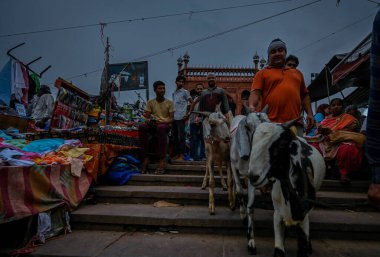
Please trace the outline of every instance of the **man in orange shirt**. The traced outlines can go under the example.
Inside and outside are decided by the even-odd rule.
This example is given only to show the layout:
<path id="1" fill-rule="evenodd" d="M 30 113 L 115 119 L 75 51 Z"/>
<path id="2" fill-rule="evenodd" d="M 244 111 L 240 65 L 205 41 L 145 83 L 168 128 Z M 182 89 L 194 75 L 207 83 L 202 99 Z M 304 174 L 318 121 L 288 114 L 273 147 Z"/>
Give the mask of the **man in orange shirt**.
<path id="1" fill-rule="evenodd" d="M 269 106 L 268 116 L 271 121 L 281 123 L 295 119 L 301 116 L 301 111 L 305 109 L 307 116 L 307 127 L 310 128 L 314 125 L 314 120 L 311 105 L 311 101 L 304 80 L 302 73 L 298 69 L 288 68 L 285 67 L 285 60 L 287 52 L 286 44 L 281 39 L 274 39 L 270 44 L 268 48 L 268 55 L 269 65 L 265 68 L 256 73 L 251 88 L 251 92 L 249 100 L 249 107 L 251 111 L 260 111 L 265 105 Z M 297 126 L 297 135 L 303 136 L 303 125 Z"/>

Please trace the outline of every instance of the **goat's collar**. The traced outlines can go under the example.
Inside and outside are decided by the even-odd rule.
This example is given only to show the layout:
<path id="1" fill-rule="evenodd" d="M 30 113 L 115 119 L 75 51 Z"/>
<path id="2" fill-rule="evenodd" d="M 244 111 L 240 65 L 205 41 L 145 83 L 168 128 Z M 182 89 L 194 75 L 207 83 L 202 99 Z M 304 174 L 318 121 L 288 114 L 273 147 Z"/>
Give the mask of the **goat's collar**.
<path id="1" fill-rule="evenodd" d="M 221 142 L 228 143 L 226 144 L 230 143 L 231 139 L 230 137 L 227 137 L 223 139 L 214 137 L 210 135 L 205 139 L 206 144 L 207 143 L 214 144 L 219 144 Z"/>

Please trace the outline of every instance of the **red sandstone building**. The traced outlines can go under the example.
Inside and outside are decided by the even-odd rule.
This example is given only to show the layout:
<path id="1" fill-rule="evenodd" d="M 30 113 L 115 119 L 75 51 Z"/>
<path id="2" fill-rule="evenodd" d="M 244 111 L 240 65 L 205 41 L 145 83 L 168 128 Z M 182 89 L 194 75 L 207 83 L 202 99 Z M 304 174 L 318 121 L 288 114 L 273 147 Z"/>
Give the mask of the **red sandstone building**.
<path id="1" fill-rule="evenodd" d="M 229 67 L 189 66 L 189 62 L 190 56 L 187 54 L 177 60 L 178 70 L 178 74 L 181 74 L 185 76 L 186 80 L 184 87 L 186 89 L 192 94 L 197 84 L 203 84 L 204 88 L 208 87 L 206 77 L 208 73 L 214 73 L 216 76 L 216 82 L 217 86 L 222 88 L 227 92 L 230 104 L 235 115 L 240 114 L 244 103 L 247 104 L 250 93 L 250 89 L 254 75 L 259 70 L 258 66 L 259 62 L 262 69 L 266 63 L 265 59 L 258 57 L 257 52 L 253 58 L 254 67 Z"/>

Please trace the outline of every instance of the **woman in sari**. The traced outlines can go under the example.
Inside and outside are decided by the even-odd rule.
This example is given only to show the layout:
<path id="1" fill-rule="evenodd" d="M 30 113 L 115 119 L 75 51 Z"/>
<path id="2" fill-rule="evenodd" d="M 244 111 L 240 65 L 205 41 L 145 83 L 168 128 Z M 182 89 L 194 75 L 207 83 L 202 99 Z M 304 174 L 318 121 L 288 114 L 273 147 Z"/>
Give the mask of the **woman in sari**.
<path id="1" fill-rule="evenodd" d="M 331 101 L 330 106 L 331 116 L 324 119 L 318 126 L 318 134 L 322 135 L 322 141 L 318 143 L 312 143 L 323 155 L 326 161 L 335 160 L 339 170 L 341 183 L 346 184 L 350 182 L 349 176 L 360 168 L 362 157 L 362 146 L 365 140 L 365 136 L 359 133 L 357 133 L 359 125 L 359 121 L 351 115 L 343 112 L 343 100 L 336 98 Z"/>

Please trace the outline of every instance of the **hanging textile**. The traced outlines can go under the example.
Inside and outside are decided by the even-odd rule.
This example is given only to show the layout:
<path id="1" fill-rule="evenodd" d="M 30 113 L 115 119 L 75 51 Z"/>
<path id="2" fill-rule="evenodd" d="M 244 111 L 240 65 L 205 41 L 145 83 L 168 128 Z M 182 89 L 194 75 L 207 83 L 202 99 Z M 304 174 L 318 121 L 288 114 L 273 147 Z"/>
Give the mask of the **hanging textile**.
<path id="1" fill-rule="evenodd" d="M 9 59 L 9 60 L 0 71 L 0 101 L 4 102 L 5 104 L 9 106 L 10 102 L 11 90 L 11 84 L 12 86 L 11 79 L 11 59 Z"/>

